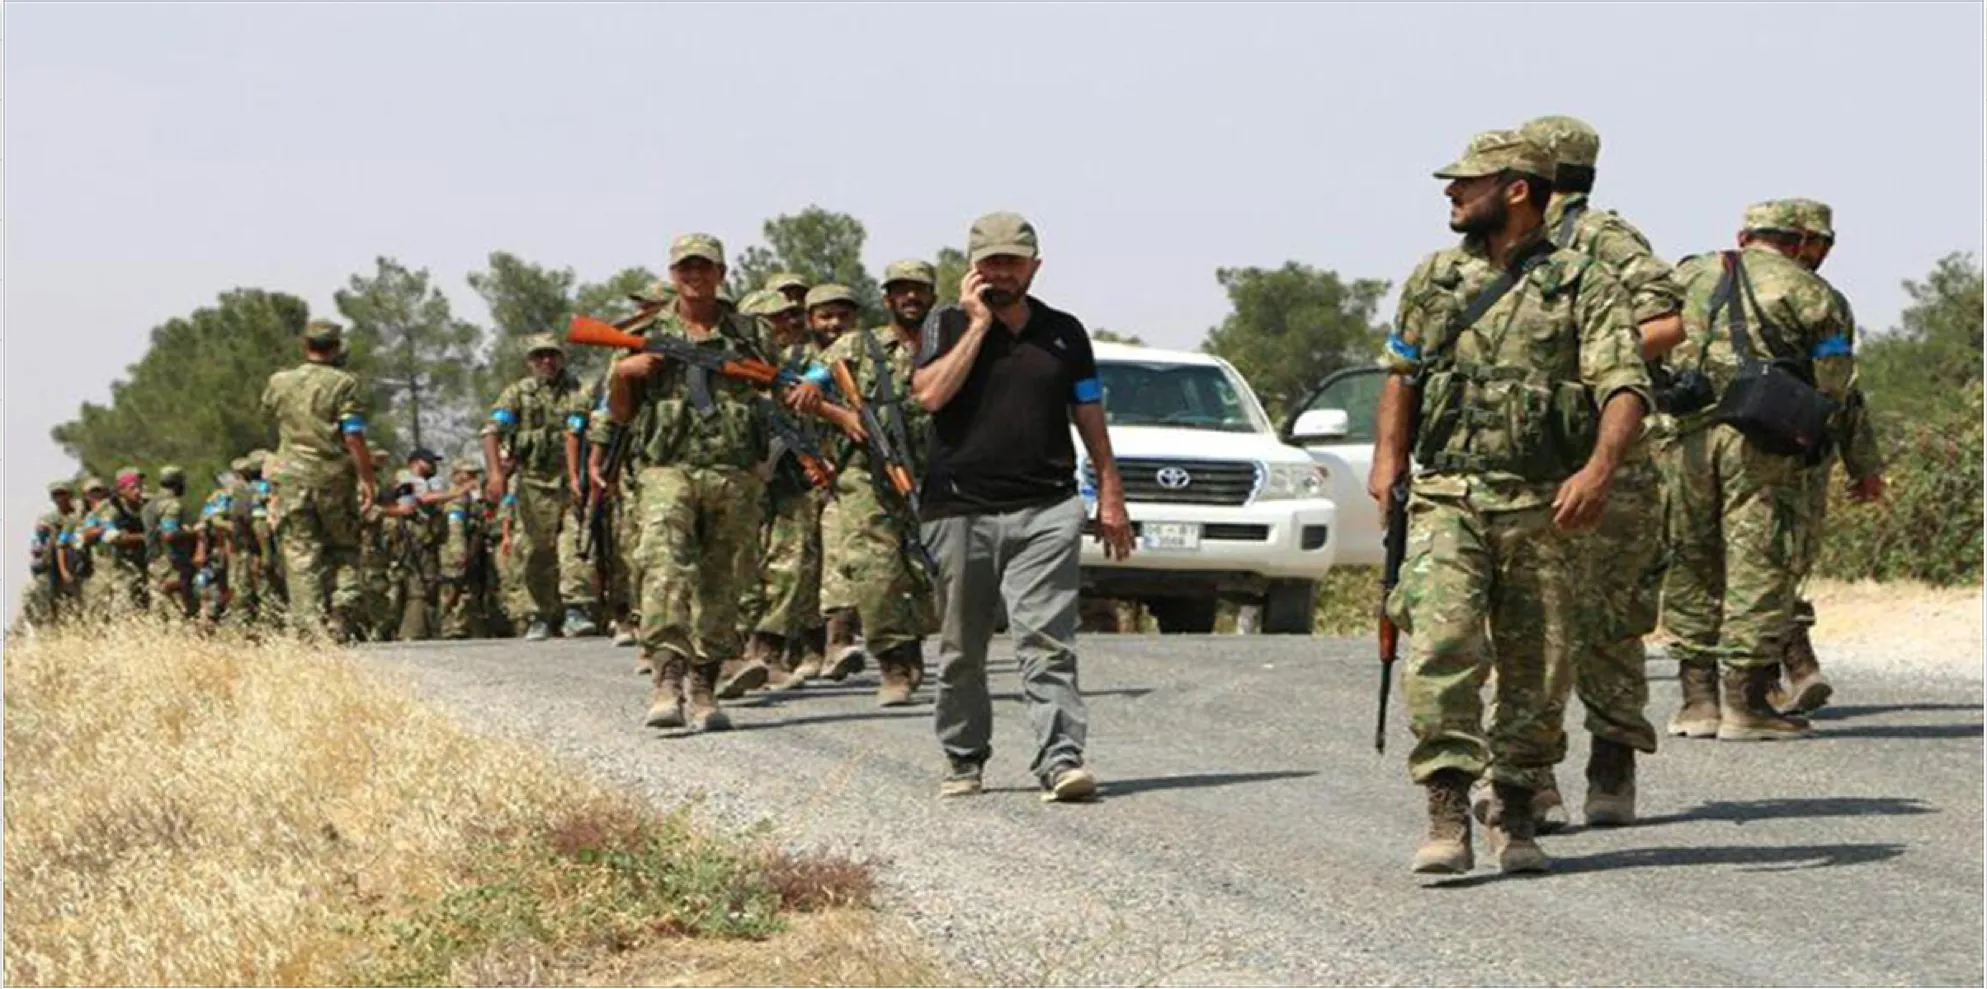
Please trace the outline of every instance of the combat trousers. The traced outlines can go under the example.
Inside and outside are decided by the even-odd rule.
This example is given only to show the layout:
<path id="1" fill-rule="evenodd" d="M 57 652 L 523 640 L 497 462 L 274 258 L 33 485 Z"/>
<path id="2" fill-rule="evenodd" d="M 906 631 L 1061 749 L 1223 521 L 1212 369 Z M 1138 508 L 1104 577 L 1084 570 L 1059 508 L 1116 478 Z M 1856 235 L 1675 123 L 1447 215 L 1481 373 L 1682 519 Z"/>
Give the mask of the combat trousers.
<path id="1" fill-rule="evenodd" d="M 559 572 L 559 596 L 566 609 L 578 609 L 593 616 L 601 601 L 595 567 L 591 561 L 580 557 L 581 542 L 585 534 L 585 520 L 572 510 L 570 497 L 558 529 L 557 552 Z"/>
<path id="2" fill-rule="evenodd" d="M 512 616 L 520 622 L 528 622 L 534 618 L 556 626 L 562 617 L 560 531 L 570 517 L 566 487 L 563 477 L 547 478 L 519 477 L 515 489 L 517 499 L 512 530 L 511 563 L 517 570 L 519 595 L 514 598 L 510 608 Z"/>
<path id="3" fill-rule="evenodd" d="M 1586 711 L 1585 726 L 1589 734 L 1653 754 L 1658 738 L 1644 711 L 1649 699 L 1644 638 L 1656 628 L 1666 556 L 1660 485 L 1654 464 L 1644 461 L 1622 466 L 1596 527 L 1569 536 L 1574 562 L 1588 573 L 1573 603 L 1583 614 L 1570 626 L 1576 636 L 1570 678 L 1557 669 L 1548 669 L 1549 690 L 1563 711 L 1569 692 L 1577 692 Z"/>
<path id="4" fill-rule="evenodd" d="M 935 591 L 913 559 L 896 522 L 882 504 L 881 493 L 868 472 L 851 468 L 837 477 L 837 498 L 823 509 L 821 529 L 823 546 L 821 605 L 824 610 L 853 608 L 859 616 L 866 649 L 873 654 L 919 640 L 938 629 Z"/>
<path id="5" fill-rule="evenodd" d="M 779 489 L 769 494 L 768 515 L 763 531 L 758 587 L 758 613 L 751 617 L 753 630 L 792 639 L 823 624 L 823 513 L 821 497 L 810 490 Z"/>
<path id="6" fill-rule="evenodd" d="M 1402 685 L 1416 743 L 1409 756 L 1410 777 L 1419 784 L 1446 768 L 1531 789 L 1550 786 L 1552 769 L 1565 755 L 1564 700 L 1550 688 L 1570 678 L 1572 623 L 1578 616 L 1572 600 L 1579 576 L 1570 540 L 1552 525 L 1549 506 L 1485 512 L 1466 497 L 1430 498 L 1416 492 L 1409 501 L 1409 539 L 1400 582 L 1386 606 L 1410 644 Z M 1486 729 L 1483 690 L 1494 670 L 1493 703 Z"/>
<path id="7" fill-rule="evenodd" d="M 1828 491 L 1834 460 L 1830 458 L 1822 464 L 1808 469 L 1803 478 L 1807 515 L 1802 538 L 1798 541 L 1795 561 L 1796 593 L 1791 622 L 1802 630 L 1811 629 L 1816 620 L 1813 605 L 1807 598 L 1807 586 L 1816 566 L 1823 536 L 1828 502 Z"/>
<path id="8" fill-rule="evenodd" d="M 986 661 L 999 607 L 1004 600 L 1022 681 L 1024 705 L 1037 744 L 1030 771 L 1044 782 L 1063 767 L 1082 765 L 1088 717 L 1079 688 L 1075 642 L 1079 624 L 1080 542 L 1084 513 L 1081 499 L 1073 496 L 1054 504 L 1004 513 L 953 517 L 923 523 L 923 540 L 937 558 L 940 572 L 940 667 L 935 705 L 935 728 L 944 753 L 954 762 L 984 762 L 991 753 L 992 715 Z"/>
<path id="9" fill-rule="evenodd" d="M 643 586 L 645 567 L 641 551 L 642 537 L 641 493 L 633 472 L 624 477 L 623 487 L 615 502 L 615 540 L 614 553 L 618 561 L 618 569 L 610 581 L 621 604 L 627 609 L 630 618 L 638 625 L 644 596 Z"/>
<path id="10" fill-rule="evenodd" d="M 355 485 L 350 478 L 319 487 L 285 486 L 280 490 L 283 508 L 278 530 L 289 593 L 288 613 L 294 625 L 301 630 L 321 630 L 328 627 L 327 607 L 341 616 L 352 616 L 360 604 L 359 543 L 360 516 Z M 350 634 L 351 628 L 334 630 L 336 634 Z"/>
<path id="11" fill-rule="evenodd" d="M 752 469 L 667 465 L 646 467 L 641 471 L 641 543 L 644 577 L 639 637 L 644 655 L 658 657 L 665 648 L 696 666 L 720 663 L 741 655 L 740 604 L 757 578 L 759 533 L 763 511 L 763 483 Z"/>
<path id="12" fill-rule="evenodd" d="M 1674 638 L 1670 653 L 1681 661 L 1715 660 L 1734 670 L 1777 664 L 1793 617 L 1803 540 L 1812 539 L 1806 469 L 1799 458 L 1764 453 L 1729 426 L 1715 425 L 1679 437 L 1663 451 L 1661 462 L 1668 505 L 1671 564 L 1664 582 L 1662 624 Z"/>

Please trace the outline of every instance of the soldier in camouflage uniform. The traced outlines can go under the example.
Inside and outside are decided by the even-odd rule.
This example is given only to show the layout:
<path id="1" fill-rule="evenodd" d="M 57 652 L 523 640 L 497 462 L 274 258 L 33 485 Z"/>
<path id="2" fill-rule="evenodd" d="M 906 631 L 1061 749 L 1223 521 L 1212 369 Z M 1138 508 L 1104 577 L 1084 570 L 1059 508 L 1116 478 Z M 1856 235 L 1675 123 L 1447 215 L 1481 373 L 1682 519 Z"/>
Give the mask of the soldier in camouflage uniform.
<path id="1" fill-rule="evenodd" d="M 91 590 L 95 575 L 94 535 L 86 532 L 96 512 L 110 500 L 110 488 L 101 478 L 93 475 L 85 478 L 80 485 L 84 500 L 68 520 L 61 534 L 59 555 L 64 560 L 71 586 L 71 617 L 88 615 Z"/>
<path id="2" fill-rule="evenodd" d="M 236 499 L 245 496 L 247 459 L 239 456 L 229 464 L 229 472 L 221 476 L 217 485 L 204 502 L 194 526 L 194 602 L 198 619 L 203 628 L 213 628 L 225 619 L 233 594 L 228 578 L 231 558 L 236 552 L 233 536 L 234 526 L 233 506 Z"/>
<path id="3" fill-rule="evenodd" d="M 872 463 L 868 447 L 844 440 L 839 448 L 836 497 L 823 514 L 824 567 L 822 603 L 830 619 L 828 654 L 839 666 L 851 645 L 835 626 L 836 617 L 859 616 L 866 649 L 876 657 L 881 673 L 878 701 L 883 706 L 907 705 L 924 677 L 921 638 L 938 630 L 935 591 L 904 537 L 918 525 L 907 500 L 889 485 L 882 465 Z M 914 479 L 923 475 L 922 458 L 929 446 L 930 415 L 910 397 L 913 366 L 920 347 L 922 325 L 936 298 L 935 270 L 923 261 L 895 261 L 885 270 L 884 287 L 892 322 L 886 326 L 842 334 L 823 359 L 846 364 L 879 422 L 892 423 Z M 810 321 L 829 322 L 834 315 L 810 306 Z M 883 401 L 882 375 L 888 375 L 890 402 Z"/>
<path id="4" fill-rule="evenodd" d="M 1643 712 L 1649 699 L 1643 638 L 1655 629 L 1664 564 L 1659 478 L 1651 455 L 1663 417 L 1645 417 L 1645 435 L 1626 454 L 1597 526 L 1574 537 L 1577 557 L 1591 569 L 1583 584 L 1595 590 L 1577 600 L 1595 612 L 1573 628 L 1599 635 L 1595 641 L 1575 643 L 1571 682 L 1557 676 L 1549 686 L 1563 705 L 1566 694 L 1576 688 L 1586 712 L 1586 727 L 1592 738 L 1584 813 L 1588 825 L 1623 825 L 1635 818 L 1635 752 L 1654 753 L 1658 736 Z M 1551 151 L 1555 161 L 1554 194 L 1545 211 L 1545 226 L 1556 246 L 1584 255 L 1612 271 L 1626 288 L 1644 358 L 1653 362 L 1682 340 L 1681 294 L 1670 265 L 1655 256 L 1642 232 L 1616 213 L 1592 208 L 1589 202 L 1600 145 L 1600 135 L 1580 119 L 1550 115 L 1527 122 L 1520 130 L 1535 143 Z M 1555 783 L 1538 791 L 1536 811 L 1541 831 L 1550 831 L 1566 821 Z M 1479 786 L 1472 803 L 1481 821 L 1488 808 L 1488 784 Z"/>
<path id="5" fill-rule="evenodd" d="M 234 504 L 235 527 L 234 552 L 230 557 L 229 581 L 233 598 L 229 609 L 233 625 L 244 627 L 262 626 L 279 627 L 287 622 L 287 589 L 283 568 L 283 559 L 275 533 L 274 484 L 268 479 L 270 452 L 259 448 L 246 455 L 246 499 Z"/>
<path id="6" fill-rule="evenodd" d="M 305 363 L 271 376 L 260 403 L 263 414 L 275 422 L 280 440 L 272 479 L 278 511 L 275 527 L 282 550 L 290 619 L 300 631 L 327 631 L 338 641 L 350 640 L 358 599 L 359 518 L 361 506 L 373 502 L 377 489 L 372 462 L 365 440 L 365 420 L 358 379 L 341 368 L 345 354 L 342 326 L 326 321 L 311 321 L 304 333 Z"/>
<path id="7" fill-rule="evenodd" d="M 65 534 L 79 514 L 74 503 L 74 485 L 67 481 L 56 481 L 47 486 L 53 509 L 37 519 L 32 536 L 30 568 L 32 579 L 23 596 L 22 617 L 27 624 L 39 627 L 50 626 L 67 617 L 65 613 L 75 598 L 76 583 L 74 576 L 66 573 L 67 563 L 62 558 L 68 540 Z"/>
<path id="8" fill-rule="evenodd" d="M 488 634 L 484 606 L 491 575 L 488 547 L 484 534 L 487 523 L 480 465 L 466 464 L 457 467 L 451 480 L 455 497 L 446 504 L 443 515 L 443 535 L 439 555 L 439 634 L 446 639 L 480 638 Z"/>
<path id="9" fill-rule="evenodd" d="M 161 494 L 148 500 L 141 515 L 147 539 L 147 561 L 150 611 L 155 617 L 172 622 L 183 621 L 193 613 L 193 529 L 187 522 L 184 500 L 186 480 L 183 468 L 168 464 L 160 473 Z"/>
<path id="10" fill-rule="evenodd" d="M 1639 355 L 1627 294 L 1615 274 L 1586 255 L 1553 247 L 1543 223 L 1554 167 L 1550 153 L 1512 130 L 1478 134 L 1460 160 L 1440 170 L 1463 244 L 1430 255 L 1409 275 L 1382 359 L 1389 372 L 1376 415 L 1377 435 L 1369 491 L 1385 508 L 1391 483 L 1412 459 L 1421 466 L 1410 496 L 1408 545 L 1399 585 L 1386 606 L 1411 644 L 1403 684 L 1416 744 L 1409 758 L 1412 779 L 1428 788 L 1429 835 L 1415 855 L 1415 872 L 1458 873 L 1473 868 L 1467 789 L 1480 776 L 1491 778 L 1496 799 L 1489 811 L 1490 840 L 1501 871 L 1538 871 L 1547 863 L 1535 839 L 1534 796 L 1564 753 L 1563 704 L 1548 688 L 1570 663 L 1572 643 L 1583 639 L 1568 626 L 1588 616 L 1573 602 L 1584 574 L 1566 532 L 1592 526 L 1605 506 L 1615 470 L 1637 435 L 1651 399 L 1648 376 Z M 1481 686 L 1494 673 L 1496 700 L 1486 732 Z M 1411 447 L 1409 426 L 1418 402 L 1421 425 Z"/>
<path id="11" fill-rule="evenodd" d="M 721 663 L 739 655 L 739 605 L 757 571 L 757 543 L 762 514 L 763 484 L 754 468 L 768 457 L 770 437 L 765 399 L 745 383 L 645 353 L 620 358 L 610 379 L 609 412 L 614 423 L 639 427 L 632 439 L 640 449 L 643 576 L 640 637 L 643 652 L 652 662 L 655 689 L 645 723 L 653 727 L 687 726 L 698 731 L 730 727 L 714 696 Z M 673 334 L 702 345 L 767 358 L 755 319 L 727 312 L 716 298 L 724 273 L 722 246 L 714 236 L 687 233 L 671 246 L 670 273 L 678 294 L 649 332 Z M 688 713 L 683 701 L 688 680 Z"/>
<path id="12" fill-rule="evenodd" d="M 576 497 L 576 479 L 566 468 L 572 461 L 589 408 L 579 382 L 566 370 L 564 346 L 551 333 L 532 336 L 527 355 L 531 373 L 506 389 L 493 406 L 483 433 L 487 496 L 496 501 L 512 490 L 511 552 L 527 599 L 512 605 L 513 616 L 529 616 L 525 639 L 545 640 L 563 616 L 566 635 L 590 635 L 596 630 L 592 617 L 580 605 L 590 608 L 593 601 L 573 602 L 571 609 L 562 608 L 559 532 L 572 521 L 569 497 Z M 507 466 L 503 453 L 507 447 L 512 463 Z"/>
<path id="13" fill-rule="evenodd" d="M 1670 650 L 1678 659 L 1683 704 L 1671 723 L 1672 734 L 1746 742 L 1808 735 L 1806 719 L 1776 711 L 1770 699 L 1794 620 L 1796 593 L 1816 524 L 1810 478 L 1826 457 L 1776 453 L 1717 418 L 1715 404 L 1677 417 L 1676 437 L 1661 454 L 1668 494 L 1672 564 L 1664 585 L 1663 626 L 1676 638 Z M 1686 289 L 1686 340 L 1673 357 L 1674 367 L 1699 369 L 1723 395 L 1739 371 L 1732 337 L 1735 311 L 1743 314 L 1747 343 L 1754 355 L 1787 354 L 1823 394 L 1839 403 L 1827 439 L 1842 451 L 1858 497 L 1880 495 L 1883 477 L 1872 453 L 1857 440 L 1863 411 L 1855 392 L 1852 319 L 1841 296 L 1802 263 L 1803 219 L 1799 205 L 1776 199 L 1747 209 L 1737 251 L 1694 256 L 1678 266 L 1678 279 Z"/>
<path id="14" fill-rule="evenodd" d="M 398 524 L 382 509 L 393 502 L 394 490 L 386 484 L 373 502 L 361 507 L 358 529 L 359 549 L 358 565 L 359 603 L 354 614 L 357 637 L 366 641 L 382 642 L 392 640 L 399 623 L 399 596 L 396 592 L 393 559 Z M 391 465 L 388 451 L 376 445 L 367 449 L 376 477 L 384 478 Z"/>
<path id="15" fill-rule="evenodd" d="M 1824 531 L 1828 496 L 1828 484 L 1838 452 L 1831 449 L 1821 462 L 1809 470 L 1806 479 L 1806 500 L 1812 523 L 1794 552 L 1798 579 L 1796 602 L 1781 662 L 1787 685 L 1776 682 L 1769 698 L 1775 709 L 1790 713 L 1808 713 L 1824 705 L 1832 695 L 1832 686 L 1822 673 L 1810 638 L 1816 612 L 1804 593 L 1807 579 L 1811 576 Z M 1880 500 L 1884 492 L 1881 456 L 1873 428 L 1873 418 L 1863 407 L 1861 390 L 1852 380 L 1849 389 L 1853 418 L 1853 435 L 1841 462 L 1858 465 L 1865 473 L 1851 477 L 1850 498 L 1855 501 Z M 1815 200 L 1798 199 L 1785 200 L 1794 208 L 1793 219 L 1803 237 L 1799 260 L 1803 266 L 1818 273 L 1835 240 L 1831 207 Z M 1856 326 L 1848 301 L 1836 290 L 1844 312 L 1851 351 L 1856 344 Z"/>
<path id="16" fill-rule="evenodd" d="M 145 611 L 147 603 L 147 544 L 143 516 L 145 502 L 143 473 L 135 467 L 122 468 L 115 476 L 116 493 L 102 502 L 85 521 L 80 542 L 94 552 L 92 580 L 88 583 L 84 608 L 94 621 L 115 621 Z"/>
<path id="17" fill-rule="evenodd" d="M 772 461 L 759 467 L 766 486 L 765 520 L 760 537 L 758 576 L 744 614 L 748 636 L 746 654 L 733 669 L 726 670 L 719 689 L 720 700 L 736 697 L 776 676 L 772 686 L 776 690 L 792 689 L 820 671 L 818 642 L 820 635 L 821 530 L 820 519 L 823 494 L 815 489 L 794 457 L 785 454 L 783 444 L 776 444 Z M 784 294 L 768 289 L 753 293 L 741 303 L 741 313 L 762 319 L 771 349 L 786 363 L 815 364 L 820 355 L 804 323 L 804 306 L 790 303 Z M 811 670 L 802 669 L 802 650 L 815 657 Z M 802 424 L 798 428 L 811 431 L 811 424 Z"/>

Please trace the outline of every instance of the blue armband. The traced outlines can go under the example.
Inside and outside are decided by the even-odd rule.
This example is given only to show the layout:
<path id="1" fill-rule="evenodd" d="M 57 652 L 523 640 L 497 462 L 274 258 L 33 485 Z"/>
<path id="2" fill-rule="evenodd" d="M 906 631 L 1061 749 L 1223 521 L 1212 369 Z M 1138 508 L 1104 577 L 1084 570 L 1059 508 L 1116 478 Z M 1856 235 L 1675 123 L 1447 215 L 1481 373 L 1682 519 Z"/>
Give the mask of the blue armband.
<path id="1" fill-rule="evenodd" d="M 1387 347 L 1390 353 L 1403 360 L 1418 363 L 1421 359 L 1421 349 L 1418 345 L 1409 343 L 1397 334 L 1390 334 L 1387 339 Z"/>
<path id="2" fill-rule="evenodd" d="M 585 415 L 577 414 L 572 414 L 567 417 L 567 426 L 569 431 L 577 434 L 583 432 L 587 426 L 588 420 Z"/>
<path id="3" fill-rule="evenodd" d="M 819 387 L 826 388 L 832 379 L 832 372 L 826 366 L 819 364 L 809 364 L 801 376 L 806 381 Z"/>
<path id="4" fill-rule="evenodd" d="M 181 526 L 180 520 L 173 518 L 165 518 L 160 520 L 159 525 L 161 532 L 168 533 L 174 533 L 180 530 Z"/>
<path id="5" fill-rule="evenodd" d="M 1099 379 L 1094 376 L 1076 381 L 1073 390 L 1075 404 L 1095 404 L 1101 400 L 1103 392 Z"/>
<path id="6" fill-rule="evenodd" d="M 255 490 L 261 494 L 269 494 L 272 490 L 272 483 L 266 480 L 259 480 L 254 483 Z"/>
<path id="7" fill-rule="evenodd" d="M 363 416 L 354 414 L 341 417 L 339 423 L 342 432 L 347 435 L 362 434 L 365 429 L 365 421 Z"/>
<path id="8" fill-rule="evenodd" d="M 499 503 L 503 506 L 514 506 L 517 502 L 517 495 L 513 493 L 507 493 Z"/>
<path id="9" fill-rule="evenodd" d="M 461 522 L 466 520 L 466 512 L 460 509 L 452 509 L 447 514 L 447 520 L 453 522 Z"/>
<path id="10" fill-rule="evenodd" d="M 1839 334 L 1823 340 L 1815 346 L 1811 352 L 1811 357 L 1815 359 L 1844 356 L 1850 356 L 1853 352 L 1852 346 L 1847 336 Z"/>
<path id="11" fill-rule="evenodd" d="M 519 420 L 517 415 L 513 410 L 499 408 L 492 411 L 490 415 L 490 420 L 500 426 L 508 428 L 516 426 Z"/>

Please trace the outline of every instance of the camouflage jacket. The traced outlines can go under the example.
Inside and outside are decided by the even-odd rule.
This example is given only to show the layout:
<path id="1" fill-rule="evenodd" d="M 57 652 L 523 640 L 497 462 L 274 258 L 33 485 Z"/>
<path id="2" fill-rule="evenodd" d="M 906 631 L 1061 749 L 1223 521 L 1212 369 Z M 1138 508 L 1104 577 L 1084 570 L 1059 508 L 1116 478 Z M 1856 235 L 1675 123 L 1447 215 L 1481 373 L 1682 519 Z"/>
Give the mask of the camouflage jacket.
<path id="1" fill-rule="evenodd" d="M 493 406 L 483 432 L 498 435 L 508 445 L 516 471 L 524 479 L 538 485 L 553 484 L 563 485 L 566 475 L 565 436 L 583 434 L 591 403 L 586 391 L 572 374 L 562 370 L 557 377 L 545 381 L 529 375 L 506 388 Z"/>
<path id="2" fill-rule="evenodd" d="M 1382 362 L 1390 371 L 1420 378 L 1421 423 L 1414 454 L 1422 472 L 1413 482 L 1416 492 L 1435 497 L 1467 497 L 1484 511 L 1527 509 L 1549 505 L 1558 482 L 1578 469 L 1591 452 L 1599 410 L 1616 392 L 1629 391 L 1653 408 L 1647 371 L 1643 365 L 1624 287 L 1612 273 L 1583 255 L 1534 242 L 1514 250 L 1514 258 L 1544 251 L 1521 279 L 1469 326 L 1461 323 L 1465 310 L 1500 274 L 1479 245 L 1467 239 L 1461 246 L 1430 254 L 1404 283 L 1396 324 L 1383 349 Z"/>
<path id="3" fill-rule="evenodd" d="M 700 409 L 693 400 L 692 378 L 703 371 L 669 360 L 645 383 L 642 395 L 643 414 L 635 421 L 635 443 L 644 465 L 674 465 L 752 469 L 765 460 L 771 447 L 766 398 L 750 383 L 707 372 L 710 406 Z M 717 334 L 698 342 L 702 346 L 770 360 L 757 319 L 728 312 L 722 319 Z M 674 310 L 665 311 L 649 332 L 666 333 L 690 339 L 689 327 Z"/>
<path id="4" fill-rule="evenodd" d="M 1638 325 L 1681 310 L 1684 295 L 1671 266 L 1654 254 L 1648 241 L 1634 225 L 1614 212 L 1590 208 L 1586 193 L 1554 195 L 1545 214 L 1545 226 L 1556 246 L 1586 255 L 1606 266 L 1621 282 L 1628 294 L 1632 319 Z"/>
<path id="5" fill-rule="evenodd" d="M 1857 435 L 1861 404 L 1850 400 L 1855 388 L 1853 319 L 1843 298 L 1818 275 L 1773 248 L 1756 244 L 1737 252 L 1754 291 L 1750 300 L 1734 286 L 1732 300 L 1712 319 L 1713 296 L 1725 273 L 1721 252 L 1691 256 L 1678 265 L 1678 275 L 1687 295 L 1684 316 L 1686 338 L 1668 358 L 1673 367 L 1702 369 L 1721 394 L 1737 374 L 1738 359 L 1732 343 L 1731 314 L 1734 306 L 1744 305 L 1749 346 L 1757 359 L 1781 352 L 1810 369 L 1815 387 L 1843 405 L 1831 427 L 1849 474 L 1860 477 L 1875 466 L 1857 459 L 1866 455 L 1874 460 L 1874 441 L 1865 434 L 1860 447 Z M 1715 407 L 1677 418 L 1678 432 L 1685 433 L 1710 426 L 1715 420 Z M 1776 346 L 1769 347 L 1761 329 L 1762 322 L 1769 324 Z"/>
<path id="6" fill-rule="evenodd" d="M 327 364 L 309 362 L 271 376 L 261 400 L 261 410 L 276 423 L 280 441 L 270 478 L 279 484 L 306 487 L 326 486 L 356 477 L 356 469 L 344 445 L 345 434 L 363 434 L 366 425 L 356 376 Z"/>
<path id="7" fill-rule="evenodd" d="M 846 362 L 864 400 L 873 406 L 879 419 L 895 416 L 901 419 L 905 449 L 899 452 L 907 459 L 914 476 L 922 476 L 931 436 L 931 417 L 922 407 L 910 398 L 912 377 L 918 348 L 916 343 L 907 342 L 892 327 L 884 326 L 845 334 L 822 354 L 823 363 Z M 837 442 L 837 461 L 844 469 L 866 476 L 872 473 L 868 450 L 842 437 Z M 879 385 L 872 340 L 884 356 L 891 375 L 891 388 L 894 401 L 887 406 L 879 401 Z"/>

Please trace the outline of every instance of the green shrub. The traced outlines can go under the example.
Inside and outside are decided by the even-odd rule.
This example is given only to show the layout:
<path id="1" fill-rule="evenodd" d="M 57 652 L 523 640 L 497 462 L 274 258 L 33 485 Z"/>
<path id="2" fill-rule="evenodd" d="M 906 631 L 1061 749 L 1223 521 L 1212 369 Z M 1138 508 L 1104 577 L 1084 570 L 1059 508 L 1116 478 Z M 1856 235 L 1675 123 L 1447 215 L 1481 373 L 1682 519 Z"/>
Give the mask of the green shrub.
<path id="1" fill-rule="evenodd" d="M 1982 575 L 1983 409 L 1981 382 L 1975 379 L 1962 400 L 1942 403 L 1918 420 L 1884 419 L 1879 437 L 1887 453 L 1886 478 L 1889 485 L 1885 501 L 1874 505 L 1853 504 L 1844 497 L 1841 470 L 1835 472 L 1817 571 L 1820 575 L 1839 579 L 1918 580 L 1937 585 L 1979 583 Z"/>

